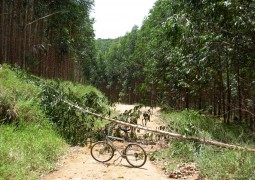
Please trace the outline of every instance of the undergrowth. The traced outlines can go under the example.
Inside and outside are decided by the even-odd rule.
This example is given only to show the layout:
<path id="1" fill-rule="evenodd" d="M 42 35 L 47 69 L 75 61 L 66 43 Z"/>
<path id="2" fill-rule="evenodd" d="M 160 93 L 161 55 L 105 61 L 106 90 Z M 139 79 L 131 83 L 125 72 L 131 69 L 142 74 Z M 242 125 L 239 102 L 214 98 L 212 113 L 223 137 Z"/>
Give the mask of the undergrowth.
<path id="1" fill-rule="evenodd" d="M 0 179 L 38 179 L 38 176 L 42 173 L 49 171 L 53 169 L 58 158 L 65 151 L 67 146 L 63 140 L 51 129 L 47 123 L 45 125 L 21 123 L 18 128 L 12 125 L 4 125 L 0 126 L 0 135 L 1 133 L 0 142 Z"/>
<path id="2" fill-rule="evenodd" d="M 75 145 L 85 144 L 88 137 L 92 136 L 97 138 L 98 134 L 92 132 L 93 129 L 104 125 L 104 122 L 89 115 L 82 113 L 64 102 L 64 100 L 94 112 L 105 114 L 109 114 L 108 104 L 107 100 L 99 91 L 92 87 L 64 81 L 45 80 L 28 74 L 24 71 L 17 68 L 12 69 L 6 65 L 3 65 L 0 70 L 0 162 L 0 179 L 38 179 L 39 175 L 48 172 L 54 168 L 57 160 L 68 148 L 68 144 Z"/>
<path id="3" fill-rule="evenodd" d="M 195 162 L 200 172 L 200 178 L 211 179 L 255 179 L 255 153 L 248 152 L 244 150 L 235 150 L 222 148 L 200 144 L 196 142 L 187 141 L 175 139 L 172 139 L 168 148 L 162 151 L 154 153 L 153 157 L 157 159 L 164 159 L 166 162 L 166 167 L 170 172 L 177 168 L 177 165 L 189 162 Z M 215 140 L 244 147 L 255 147 L 254 139 L 248 127 L 239 124 L 227 125 L 222 124 L 220 119 L 202 117 L 199 112 L 193 111 L 184 111 L 180 112 L 163 113 L 162 118 L 169 124 L 168 126 L 170 131 L 177 132 L 184 135 L 191 136 L 196 136 L 202 138 Z"/>

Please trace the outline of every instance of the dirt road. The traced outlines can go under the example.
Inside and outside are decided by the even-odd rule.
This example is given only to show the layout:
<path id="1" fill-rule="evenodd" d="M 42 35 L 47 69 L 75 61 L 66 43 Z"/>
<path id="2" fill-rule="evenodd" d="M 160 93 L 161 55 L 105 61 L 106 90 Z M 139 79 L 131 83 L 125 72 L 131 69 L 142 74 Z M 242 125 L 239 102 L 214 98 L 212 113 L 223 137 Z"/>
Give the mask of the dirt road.
<path id="1" fill-rule="evenodd" d="M 113 180 L 117 179 L 132 180 L 163 180 L 168 179 L 164 172 L 152 164 L 148 158 L 146 163 L 143 167 L 139 168 L 133 168 L 127 163 L 125 159 L 120 162 L 121 157 L 115 162 L 113 161 L 117 159 L 115 157 L 110 161 L 104 164 L 97 162 L 91 157 L 89 147 L 73 147 L 70 154 L 62 159 L 59 163 L 60 167 L 56 170 L 40 178 L 42 180 L 80 180 L 84 179 L 89 180 L 93 180 L 97 179 L 104 180 Z M 156 128 L 163 123 L 155 117 L 159 114 L 159 109 L 155 109 L 152 117 L 150 121 L 147 126 L 152 128 Z M 134 107 L 133 105 L 127 105 L 117 104 L 115 107 L 117 111 L 123 112 L 130 109 Z"/>

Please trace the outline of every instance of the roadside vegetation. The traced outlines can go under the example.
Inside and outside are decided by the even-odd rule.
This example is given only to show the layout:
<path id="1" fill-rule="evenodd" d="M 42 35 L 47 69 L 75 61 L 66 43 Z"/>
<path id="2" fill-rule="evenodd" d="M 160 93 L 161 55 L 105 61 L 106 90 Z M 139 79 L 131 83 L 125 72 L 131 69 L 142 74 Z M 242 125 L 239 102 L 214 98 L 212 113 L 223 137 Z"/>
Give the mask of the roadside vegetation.
<path id="1" fill-rule="evenodd" d="M 40 175 L 53 169 L 58 158 L 65 153 L 70 145 L 85 145 L 89 139 L 100 139 L 97 129 L 105 124 L 102 120 L 78 110 L 72 105 L 77 105 L 85 110 L 111 117 L 108 99 L 96 88 L 100 89 L 112 103 L 119 102 L 131 104 L 140 103 L 150 107 L 159 106 L 163 109 L 173 111 L 164 113 L 163 117 L 169 125 L 169 130 L 180 134 L 219 141 L 244 147 L 255 147 L 254 139 L 255 123 L 255 34 L 255 8 L 254 1 L 230 0 L 177 1 L 157 0 L 140 27 L 135 25 L 129 33 L 116 39 L 95 39 L 93 20 L 90 16 L 95 0 L 64 0 L 60 1 L 50 0 L 28 0 L 18 1 L 2 0 L 0 11 L 0 20 L 2 36 L 0 43 L 0 63 L 16 64 L 23 69 L 11 68 L 6 65 L 0 65 L 0 179 L 35 179 Z M 172 139 L 167 150 L 153 154 L 152 159 L 164 159 L 169 172 L 178 165 L 186 162 L 195 162 L 202 178 L 213 179 L 255 179 L 255 155 L 244 150 L 231 150 L 180 140 Z M 30 73 L 46 78 L 71 80 L 72 82 L 39 78 L 28 74 L 25 69 Z M 77 82 L 88 82 L 96 87 L 81 85 Z M 129 116 L 137 113 L 129 111 Z M 211 117 L 204 117 L 203 112 Z"/>
<path id="2" fill-rule="evenodd" d="M 11 69 L 6 65 L 2 65 L 0 72 L 0 134 L 0 179 L 37 179 L 39 175 L 43 174 L 50 171 L 55 168 L 57 159 L 68 151 L 68 146 L 73 145 L 85 145 L 88 138 L 100 139 L 100 134 L 95 130 L 105 124 L 101 120 L 89 115 L 80 112 L 69 104 L 70 103 L 77 105 L 87 110 L 107 116 L 110 115 L 109 104 L 106 98 L 96 89 L 90 86 L 86 86 L 65 81 L 55 80 L 46 80 L 30 75 L 17 68 Z M 163 161 L 167 171 L 170 172 L 176 169 L 181 164 L 194 162 L 199 170 L 201 178 L 218 179 L 255 179 L 254 167 L 255 155 L 244 150 L 233 150 L 204 145 L 194 142 L 186 141 L 175 139 L 170 139 L 169 148 L 153 153 L 151 158 L 159 161 Z M 189 136 L 195 136 L 201 138 L 216 140 L 227 143 L 239 145 L 245 147 L 255 147 L 255 137 L 245 123 L 237 122 L 230 125 L 222 123 L 222 119 L 207 117 L 197 111 L 187 110 L 179 112 L 162 112 L 162 117 L 168 125 L 168 130 L 174 132 Z"/>
<path id="3" fill-rule="evenodd" d="M 54 168 L 59 157 L 68 151 L 68 145 L 81 145 L 86 144 L 87 137 L 96 136 L 96 133 L 91 133 L 95 123 L 100 125 L 100 121 L 92 117 L 86 116 L 75 110 L 62 102 L 59 98 L 78 104 L 83 107 L 94 109 L 94 111 L 102 113 L 107 113 L 107 101 L 101 93 L 93 87 L 75 84 L 68 82 L 46 80 L 31 76 L 25 72 L 16 68 L 12 70 L 6 65 L 3 65 L 0 70 L 0 162 L 0 179 L 37 179 L 39 175 L 48 172 Z"/>
<path id="4" fill-rule="evenodd" d="M 254 170 L 255 154 L 244 150 L 233 150 L 200 144 L 195 142 L 172 139 L 168 148 L 160 152 L 153 153 L 153 158 L 164 162 L 165 165 L 168 172 L 173 172 L 180 164 L 195 162 L 200 173 L 200 178 L 215 179 L 254 179 L 255 175 Z M 239 145 L 245 147 L 255 147 L 255 137 L 248 128 L 246 124 L 237 123 L 230 125 L 223 124 L 221 119 L 214 118 L 210 118 L 203 116 L 197 111 L 188 111 L 186 110 L 181 112 L 166 112 L 162 114 L 162 118 L 168 123 L 169 130 L 178 133 L 189 136 L 194 136 L 207 139 L 217 140 L 222 142 Z"/>

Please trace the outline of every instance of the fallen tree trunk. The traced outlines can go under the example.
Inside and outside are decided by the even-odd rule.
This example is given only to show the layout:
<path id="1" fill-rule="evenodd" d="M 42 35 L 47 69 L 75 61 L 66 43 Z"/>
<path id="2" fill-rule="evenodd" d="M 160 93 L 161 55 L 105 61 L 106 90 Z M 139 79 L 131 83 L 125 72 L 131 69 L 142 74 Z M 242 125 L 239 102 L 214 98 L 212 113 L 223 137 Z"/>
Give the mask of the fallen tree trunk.
<path id="1" fill-rule="evenodd" d="M 158 133 L 171 136 L 172 137 L 181 139 L 186 140 L 198 142 L 203 144 L 214 145 L 214 146 L 228 148 L 240 150 L 245 150 L 251 152 L 255 152 L 255 149 L 251 148 L 243 147 L 235 145 L 225 143 L 213 140 L 199 139 L 201 138 L 190 136 L 186 136 L 176 133 L 166 131 L 158 130 L 153 129 L 139 125 L 132 124 L 128 123 L 118 120 L 106 117 L 103 116 L 89 111 L 79 106 L 66 101 L 63 101 L 69 105 L 78 109 L 82 112 L 88 114 L 92 115 L 101 119 L 103 119 L 119 124 L 144 130 L 156 133 Z"/>

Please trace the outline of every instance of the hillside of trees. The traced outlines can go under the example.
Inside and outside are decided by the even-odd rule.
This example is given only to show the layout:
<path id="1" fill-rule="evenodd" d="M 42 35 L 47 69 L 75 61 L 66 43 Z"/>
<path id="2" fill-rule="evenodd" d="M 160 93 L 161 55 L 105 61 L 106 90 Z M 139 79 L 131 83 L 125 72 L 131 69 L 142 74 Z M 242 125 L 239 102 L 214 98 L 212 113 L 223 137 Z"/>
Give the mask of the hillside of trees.
<path id="1" fill-rule="evenodd" d="M 87 64 L 93 60 L 95 52 L 94 42 L 93 19 L 88 16 L 93 6 L 94 2 L 93 0 L 35 0 L 17 0 L 13 1 L 7 0 L 2 0 L 0 3 L 0 64 L 4 63 L 15 64 L 25 69 L 29 70 L 33 74 L 49 78 L 58 78 L 83 82 L 88 72 L 88 68 Z"/>
<path id="2" fill-rule="evenodd" d="M 131 103 L 141 102 L 145 104 L 153 106 L 160 105 L 167 108 L 180 110 L 187 109 L 193 109 L 202 111 L 223 118 L 225 123 L 230 123 L 232 120 L 249 124 L 250 128 L 254 129 L 255 108 L 254 104 L 255 80 L 255 75 L 253 71 L 255 67 L 255 2 L 252 0 L 243 1 L 239 0 L 234 1 L 224 0 L 185 1 L 183 0 L 174 1 L 158 0 L 143 23 L 141 28 L 134 26 L 131 32 L 122 37 L 118 38 L 115 43 L 111 44 L 108 51 L 105 51 L 106 47 L 102 47 L 98 49 L 96 62 L 93 66 L 90 78 L 91 83 L 103 90 L 112 101 L 119 101 Z"/>

